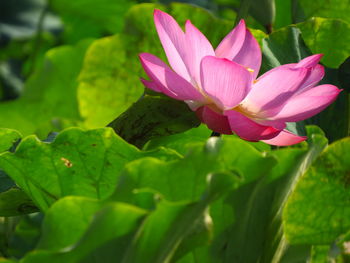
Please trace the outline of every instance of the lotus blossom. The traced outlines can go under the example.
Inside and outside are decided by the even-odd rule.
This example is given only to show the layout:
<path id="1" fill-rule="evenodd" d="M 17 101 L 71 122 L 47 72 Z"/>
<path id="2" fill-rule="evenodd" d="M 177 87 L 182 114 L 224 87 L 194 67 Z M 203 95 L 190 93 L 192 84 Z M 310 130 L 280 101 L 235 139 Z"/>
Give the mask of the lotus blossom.
<path id="1" fill-rule="evenodd" d="M 157 32 L 171 68 L 156 56 L 148 53 L 140 53 L 140 59 L 143 67 L 150 80 L 141 79 L 142 83 L 151 90 L 162 93 L 172 98 L 185 101 L 191 109 L 195 111 L 200 120 L 208 126 L 213 131 L 224 134 L 237 134 L 240 138 L 250 141 L 262 141 L 272 145 L 285 146 L 294 144 L 304 141 L 306 137 L 296 135 L 286 130 L 286 122 L 298 122 L 317 114 L 334 101 L 341 90 L 332 85 L 315 85 L 324 77 L 324 68 L 318 63 L 323 55 L 318 54 L 307 57 L 297 63 L 287 64 L 274 68 L 257 78 L 261 64 L 262 55 L 259 45 L 242 20 L 221 42 L 215 50 L 205 36 L 187 19 L 184 32 L 172 16 L 159 10 L 154 10 L 154 19 Z"/>

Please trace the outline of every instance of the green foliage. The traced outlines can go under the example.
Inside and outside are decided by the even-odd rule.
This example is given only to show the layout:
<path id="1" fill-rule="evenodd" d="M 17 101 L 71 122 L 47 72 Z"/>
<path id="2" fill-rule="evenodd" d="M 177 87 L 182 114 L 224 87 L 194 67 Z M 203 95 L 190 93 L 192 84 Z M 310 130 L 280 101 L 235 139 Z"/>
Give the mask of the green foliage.
<path id="1" fill-rule="evenodd" d="M 329 0 L 325 3 L 324 1 L 320 0 L 312 1 L 314 0 L 298 0 L 294 12 L 295 19 L 299 22 L 313 16 L 323 17 L 330 18 L 336 18 L 341 19 L 345 21 L 350 22 L 348 14 L 349 10 L 350 12 L 349 2 L 348 0 L 342 1 L 344 0 Z"/>
<path id="2" fill-rule="evenodd" d="M 24 93 L 20 98 L 13 101 L 5 102 L 0 103 L 0 121 L 1 127 L 11 128 L 18 130 L 25 135 L 36 133 L 44 137 L 51 129 L 59 129 L 65 126 L 64 121 L 66 119 L 75 120 L 79 119 L 79 113 L 76 98 L 76 89 L 77 83 L 76 79 L 81 67 L 81 65 L 86 49 L 92 41 L 86 40 L 74 46 L 62 46 L 49 51 L 46 55 L 44 65 L 30 77 L 26 84 Z"/>
<path id="3" fill-rule="evenodd" d="M 182 102 L 163 97 L 154 97 L 146 96 L 131 106 L 129 109 L 108 125 L 114 129 L 116 133 L 130 143 L 135 145 L 141 147 L 149 140 L 155 137 L 159 137 L 176 133 L 180 133 L 194 127 L 198 126 L 200 122 L 193 112 L 189 109 L 187 105 Z"/>
<path id="4" fill-rule="evenodd" d="M 64 38 L 69 43 L 73 43 L 79 41 L 80 39 L 92 37 L 100 37 L 107 33 L 116 33 L 120 31 L 124 22 L 123 17 L 126 11 L 133 3 L 133 1 L 123 0 L 114 1 L 112 0 L 104 0 L 97 2 L 93 0 L 78 0 L 74 1 L 64 0 L 51 0 L 52 8 L 59 14 L 63 21 L 65 29 L 64 32 Z"/>
<path id="5" fill-rule="evenodd" d="M 332 68 L 338 68 L 350 55 L 350 48 L 347 44 L 350 40 L 350 24 L 341 20 L 335 19 L 318 18 L 314 18 L 302 23 L 297 25 L 300 30 L 301 30 L 303 38 L 310 49 L 313 53 L 320 53 L 325 54 L 321 61 L 325 66 Z"/>
<path id="6" fill-rule="evenodd" d="M 82 70 L 79 76 L 79 82 L 78 95 L 80 111 L 85 123 L 89 127 L 97 127 L 106 126 L 109 122 L 122 113 L 143 94 L 143 88 L 138 78 L 138 74 L 131 67 L 130 60 L 137 60 L 137 51 L 129 56 L 126 52 L 128 44 L 121 35 L 97 40 L 90 47 L 87 52 Z"/>
<path id="7" fill-rule="evenodd" d="M 297 185 L 287 204 L 284 214 L 284 222 L 286 237 L 292 243 L 316 244 L 319 245 L 329 244 L 342 234 L 348 231 L 350 224 L 348 220 L 349 216 L 349 175 L 350 168 L 349 163 L 349 154 L 350 140 L 347 138 L 336 142 L 329 146 L 322 154 Z"/>
<path id="8" fill-rule="evenodd" d="M 0 152 L 4 152 L 10 150 L 11 147 L 20 140 L 22 136 L 18 131 L 10 129 L 3 128 L 1 129 L 0 130 L 0 139 L 1 137 L 0 146 Z"/>
<path id="9" fill-rule="evenodd" d="M 5 217 L 9 216 L 13 216 L 32 213 L 38 211 L 37 207 L 35 205 L 31 199 L 21 190 L 17 188 L 14 187 L 0 193 L 0 216 Z"/>
<path id="10" fill-rule="evenodd" d="M 259 22 L 263 25 L 268 27 L 273 25 L 275 18 L 276 13 L 275 12 L 276 7 L 275 6 L 275 1 L 273 0 L 265 0 L 261 1 L 250 1 L 253 2 L 250 7 L 250 14 Z"/>
<path id="11" fill-rule="evenodd" d="M 15 153 L 3 153 L 0 157 L 0 165 L 7 173 L 33 200 L 40 209 L 44 211 L 54 202 L 60 198 L 69 195 L 77 195 L 101 199 L 105 199 L 113 192 L 115 184 L 117 180 L 118 172 L 124 165 L 127 162 L 145 155 L 131 145 L 123 141 L 110 129 L 101 129 L 86 131 L 76 128 L 72 128 L 63 132 L 56 137 L 53 143 L 40 142 L 35 136 L 29 136 L 22 140 Z M 160 156 L 168 155 L 174 159 L 172 152 L 160 152 Z M 45 177 L 45 181 L 40 179 Z"/>
<path id="12" fill-rule="evenodd" d="M 41 263 L 177 262 L 182 263 L 326 262 L 331 261 L 347 262 L 350 231 L 349 192 L 350 157 L 349 122 L 350 51 L 348 46 L 350 32 L 347 1 L 329 0 L 326 6 L 322 1 L 300 0 L 253 1 L 221 0 L 181 1 L 205 6 L 209 11 L 191 4 L 160 1 L 169 4 L 142 3 L 136 5 L 134 1 L 50 0 L 31 0 L 25 5 L 18 2 L 1 4 L 3 10 L 17 19 L 5 22 L 0 18 L 1 29 L 0 52 L 1 98 L 0 111 L 0 262 Z M 235 136 L 210 137 L 211 132 L 184 103 L 144 89 L 139 79 L 145 76 L 138 58 L 139 53 L 148 52 L 166 59 L 155 29 L 152 15 L 155 8 L 168 12 L 183 26 L 187 18 L 204 33 L 215 47 L 233 27 L 234 20 L 243 16 L 262 48 L 263 56 L 261 74 L 274 67 L 288 63 L 294 63 L 313 53 L 324 53 L 322 62 L 326 67 L 326 75 L 322 83 L 329 83 L 344 89 L 335 103 L 322 113 L 305 122 L 287 124 L 287 128 L 295 133 L 308 136 L 308 140 L 296 146 L 279 148 L 264 144 L 244 141 Z M 55 32 L 60 27 L 50 10 L 58 13 L 65 31 Z M 12 67 L 13 58 L 23 67 Z M 221 19 L 222 14 L 231 20 Z"/>

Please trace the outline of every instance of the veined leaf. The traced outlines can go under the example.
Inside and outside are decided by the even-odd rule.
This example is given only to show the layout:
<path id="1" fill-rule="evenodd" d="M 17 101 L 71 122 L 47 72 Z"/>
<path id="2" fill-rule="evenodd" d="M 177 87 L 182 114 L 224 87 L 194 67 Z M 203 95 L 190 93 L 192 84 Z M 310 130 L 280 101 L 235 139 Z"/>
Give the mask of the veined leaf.
<path id="1" fill-rule="evenodd" d="M 350 166 L 348 160 L 349 160 L 350 138 L 345 138 L 334 143 L 329 146 L 316 161 L 304 176 L 300 180 L 288 201 L 284 213 L 284 226 L 287 239 L 294 244 L 303 244 L 324 245 L 329 244 L 335 240 L 339 235 L 345 234 L 350 228 L 349 190 L 348 192 Z"/>
<path id="2" fill-rule="evenodd" d="M 85 131 L 78 128 L 71 128 L 59 134 L 52 143 L 47 143 L 39 141 L 35 136 L 29 136 L 22 140 L 15 153 L 3 153 L 0 158 L 0 167 L 5 170 L 10 177 L 24 190 L 40 209 L 44 211 L 54 202 L 60 198 L 69 195 L 77 195 L 102 199 L 106 198 L 113 192 L 119 173 L 125 164 L 130 161 L 147 155 L 148 153 L 143 153 L 133 146 L 128 144 L 116 135 L 112 129 L 107 128 Z M 175 159 L 181 157 L 174 152 L 159 150 L 158 153 L 159 158 L 166 158 Z M 155 155 L 155 152 L 150 152 L 151 157 Z"/>

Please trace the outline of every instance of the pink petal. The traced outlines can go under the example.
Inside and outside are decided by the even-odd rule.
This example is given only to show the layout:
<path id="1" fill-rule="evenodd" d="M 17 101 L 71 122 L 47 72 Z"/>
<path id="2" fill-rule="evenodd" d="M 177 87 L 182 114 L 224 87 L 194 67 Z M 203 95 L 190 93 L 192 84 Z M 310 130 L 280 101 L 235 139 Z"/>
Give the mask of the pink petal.
<path id="1" fill-rule="evenodd" d="M 220 58 L 226 58 L 230 60 L 232 60 L 238 53 L 242 47 L 243 44 L 245 39 L 246 30 L 246 26 L 244 20 L 242 19 L 236 27 L 224 38 L 218 46 L 215 51 L 216 56 Z"/>
<path id="2" fill-rule="evenodd" d="M 301 86 L 297 93 L 303 92 L 313 87 L 320 81 L 321 81 L 324 76 L 325 72 L 324 68 L 323 66 L 318 64 L 319 65 L 316 65 L 311 68 L 310 67 L 310 71 L 304 82 Z"/>
<path id="3" fill-rule="evenodd" d="M 190 73 L 190 76 L 194 79 L 195 83 L 200 84 L 200 65 L 202 58 L 209 55 L 212 56 L 216 56 L 212 46 L 205 36 L 194 26 L 193 26 L 189 20 L 187 20 L 185 25 L 186 31 L 185 35 L 186 39 L 186 43 L 188 46 L 188 52 L 186 58 L 186 64 Z"/>
<path id="4" fill-rule="evenodd" d="M 307 57 L 298 62 L 299 63 L 291 64 L 296 68 L 308 67 L 312 69 L 311 70 L 305 81 L 300 88 L 298 92 L 304 91 L 316 85 L 324 76 L 324 68 L 323 66 L 318 64 L 320 60 L 323 56 L 323 54 L 316 54 Z"/>
<path id="5" fill-rule="evenodd" d="M 233 61 L 251 70 L 253 70 L 252 74 L 254 79 L 256 78 L 259 72 L 261 64 L 262 56 L 262 55 L 259 44 L 248 29 L 246 29 L 245 39 L 241 49 L 240 50 L 237 55 L 234 56 Z"/>
<path id="6" fill-rule="evenodd" d="M 268 144 L 279 146 L 287 146 L 299 143 L 307 139 L 307 137 L 305 136 L 298 136 L 286 130 L 283 130 L 275 137 L 271 139 L 267 140 L 261 140 L 264 142 Z"/>
<path id="7" fill-rule="evenodd" d="M 232 134 L 232 133 L 227 117 L 218 113 L 217 113 L 208 107 L 204 106 L 196 110 L 196 114 L 199 119 L 200 119 L 202 123 L 205 123 L 208 127 L 210 129 L 221 134 Z"/>
<path id="8" fill-rule="evenodd" d="M 154 12 L 154 20 L 155 24 L 159 37 L 168 59 L 169 63 L 176 73 L 177 73 L 185 79 L 190 81 L 190 77 L 186 66 L 184 62 L 186 55 L 187 51 L 185 39 L 185 35 L 180 27 L 173 17 L 166 13 L 156 9 Z"/>
<path id="9" fill-rule="evenodd" d="M 282 130 L 286 128 L 286 124 L 285 121 L 276 120 L 272 120 L 262 119 L 264 120 L 255 119 L 254 121 L 264 126 L 271 126 L 279 130 Z"/>
<path id="10" fill-rule="evenodd" d="M 208 56 L 203 58 L 201 64 L 201 82 L 203 90 L 208 94 L 218 107 L 224 110 L 233 108 L 243 100 L 251 88 L 252 76 L 249 71 L 242 66 L 234 62 L 225 59 Z"/>
<path id="11" fill-rule="evenodd" d="M 322 57 L 323 57 L 323 54 L 316 54 L 307 57 L 298 62 L 296 65 L 297 68 L 304 67 L 313 67 L 317 65 Z"/>
<path id="12" fill-rule="evenodd" d="M 276 116 L 272 117 L 272 119 L 282 121 L 291 122 L 295 122 L 307 119 L 317 114 L 323 110 L 333 102 L 341 91 L 335 86 L 326 84 L 324 85 L 316 86 L 290 99 Z"/>
<path id="13" fill-rule="evenodd" d="M 276 68 L 282 67 L 295 68 L 309 67 L 314 67 L 318 64 L 320 60 L 323 56 L 323 54 L 316 54 L 307 57 L 301 60 L 297 63 L 291 63 L 282 65 Z"/>
<path id="14" fill-rule="evenodd" d="M 305 78 L 311 69 L 303 68 L 295 68 L 279 67 L 279 68 L 271 70 L 262 75 L 253 86 L 246 98 L 241 105 L 246 111 L 258 114 L 260 118 L 264 118 L 275 115 L 290 97 L 292 97 L 304 82 Z"/>
<path id="15" fill-rule="evenodd" d="M 308 67 L 309 72 L 306 76 L 304 80 L 304 83 L 301 84 L 299 89 L 297 93 L 304 91 L 316 85 L 324 76 L 325 71 L 323 66 L 316 63 L 315 65 Z M 269 71 L 270 73 L 276 70 L 279 70 L 283 68 L 286 69 L 299 69 L 304 67 L 299 67 L 297 63 L 292 63 L 290 64 L 285 64 L 274 68 Z M 302 61 L 298 63 L 303 62 L 303 63 L 300 65 L 305 64 L 302 59 Z M 311 57 L 308 57 L 304 59 L 309 59 Z M 314 58 L 313 62 L 315 63 L 316 61 Z"/>
<path id="16" fill-rule="evenodd" d="M 142 78 L 140 78 L 140 79 L 144 86 L 156 92 L 163 92 L 163 90 L 162 86 L 158 85 L 156 82 L 148 80 L 146 80 Z"/>
<path id="17" fill-rule="evenodd" d="M 230 126 L 233 132 L 234 132 L 240 137 L 246 140 L 251 141 L 256 141 L 270 139 L 276 136 L 280 133 L 280 130 L 270 126 L 264 126 L 257 123 L 250 119 L 244 115 L 234 110 L 224 111 L 224 113 L 228 118 Z"/>
<path id="18" fill-rule="evenodd" d="M 195 89 L 190 83 L 177 74 L 172 71 L 167 65 L 154 55 L 146 53 L 143 53 L 139 55 L 143 67 L 148 75 L 157 85 L 162 87 L 162 92 L 168 96 L 180 100 L 202 100 L 203 98 L 200 92 Z"/>

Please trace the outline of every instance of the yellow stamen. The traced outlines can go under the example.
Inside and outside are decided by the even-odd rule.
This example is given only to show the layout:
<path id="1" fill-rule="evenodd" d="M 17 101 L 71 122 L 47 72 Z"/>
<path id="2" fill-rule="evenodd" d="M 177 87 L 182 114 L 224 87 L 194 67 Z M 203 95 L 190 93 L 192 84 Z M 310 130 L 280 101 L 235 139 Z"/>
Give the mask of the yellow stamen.
<path id="1" fill-rule="evenodd" d="M 244 67 L 250 72 L 253 73 L 254 71 L 254 70 L 248 67 Z"/>

